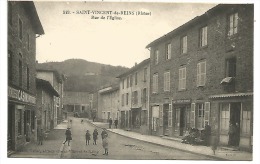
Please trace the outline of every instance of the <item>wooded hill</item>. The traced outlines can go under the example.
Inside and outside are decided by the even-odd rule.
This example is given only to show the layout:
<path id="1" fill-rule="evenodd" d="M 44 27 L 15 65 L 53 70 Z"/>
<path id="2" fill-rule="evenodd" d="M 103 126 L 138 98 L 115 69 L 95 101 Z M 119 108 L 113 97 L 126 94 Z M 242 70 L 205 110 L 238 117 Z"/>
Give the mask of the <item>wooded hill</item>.
<path id="1" fill-rule="evenodd" d="M 91 62 L 81 59 L 69 59 L 62 62 L 54 62 L 38 63 L 37 65 L 37 69 L 49 69 L 56 70 L 60 73 L 65 74 L 66 80 L 65 79 L 64 90 L 67 91 L 86 91 L 91 92 L 95 90 L 104 86 L 117 83 L 119 79 L 115 78 L 119 75 L 123 73 L 129 69 L 129 68 L 124 67 L 120 66 L 114 66 Z"/>

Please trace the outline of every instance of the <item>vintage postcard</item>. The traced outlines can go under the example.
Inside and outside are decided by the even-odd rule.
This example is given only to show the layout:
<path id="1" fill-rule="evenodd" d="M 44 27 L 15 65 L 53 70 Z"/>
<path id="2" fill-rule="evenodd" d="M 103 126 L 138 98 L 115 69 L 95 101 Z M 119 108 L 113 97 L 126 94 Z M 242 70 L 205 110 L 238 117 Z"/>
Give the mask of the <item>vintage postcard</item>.
<path id="1" fill-rule="evenodd" d="M 254 1 L 245 2 L 237 1 L 227 3 L 222 1 L 216 2 L 204 1 L 198 2 L 158 1 L 50 1 L 39 0 L 35 1 L 6 1 L 7 12 L 7 82 L 6 143 L 6 153 L 1 155 L 8 161 L 31 158 L 36 162 L 40 159 L 74 159 L 76 163 L 79 159 L 144 160 L 228 161 L 254 161 L 253 151 L 256 145 L 255 119 L 254 98 L 254 69 L 256 6 Z"/>

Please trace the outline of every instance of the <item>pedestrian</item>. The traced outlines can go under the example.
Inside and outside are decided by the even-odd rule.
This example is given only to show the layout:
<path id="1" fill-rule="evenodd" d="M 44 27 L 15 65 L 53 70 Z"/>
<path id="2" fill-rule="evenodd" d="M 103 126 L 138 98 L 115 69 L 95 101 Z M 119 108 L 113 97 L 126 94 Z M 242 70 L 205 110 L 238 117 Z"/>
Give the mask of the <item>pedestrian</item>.
<path id="1" fill-rule="evenodd" d="M 89 142 L 91 134 L 90 135 L 89 130 L 87 130 L 85 136 L 86 141 L 86 145 L 89 145 Z"/>
<path id="2" fill-rule="evenodd" d="M 118 123 L 118 119 L 116 118 L 114 122 L 115 128 L 117 128 Z"/>
<path id="3" fill-rule="evenodd" d="M 98 137 L 98 133 L 97 129 L 94 129 L 93 136 L 93 145 L 96 145 L 96 142 Z"/>
<path id="4" fill-rule="evenodd" d="M 39 129 L 37 135 L 38 133 L 38 145 L 43 145 L 43 141 L 44 137 L 43 129 L 41 129 L 43 128 Z"/>
<path id="5" fill-rule="evenodd" d="M 228 145 L 230 146 L 234 146 L 235 135 L 236 133 L 236 128 L 234 124 L 232 123 L 230 123 L 229 128 L 229 133 L 228 131 L 229 137 Z"/>
<path id="6" fill-rule="evenodd" d="M 239 146 L 240 136 L 240 127 L 238 122 L 236 122 L 235 126 L 235 130 L 234 134 L 235 132 L 234 137 L 234 146 Z"/>
<path id="7" fill-rule="evenodd" d="M 108 135 L 106 134 L 104 134 L 104 137 L 102 141 L 102 145 L 104 149 L 104 151 L 105 151 L 103 155 L 108 155 Z"/>
<path id="8" fill-rule="evenodd" d="M 95 120 L 95 116 L 96 118 L 95 114 L 92 118 L 94 123 Z"/>
<path id="9" fill-rule="evenodd" d="M 66 133 L 65 131 L 66 140 L 62 143 L 65 144 L 68 140 L 68 146 L 70 146 L 69 143 L 70 145 L 70 140 L 72 140 L 72 135 L 70 129 L 71 128 L 67 128 Z"/>
<path id="10" fill-rule="evenodd" d="M 209 122 L 206 122 L 205 129 L 205 142 L 206 146 L 210 146 L 210 142 L 211 130 L 211 126 L 207 123 Z"/>
<path id="11" fill-rule="evenodd" d="M 112 118 L 109 118 L 109 122 L 108 120 L 109 124 L 109 128 L 111 128 L 112 122 Z"/>
<path id="12" fill-rule="evenodd" d="M 83 119 L 81 119 L 81 125 L 83 123 Z"/>
<path id="13" fill-rule="evenodd" d="M 101 131 L 101 135 L 102 141 L 105 137 L 105 135 L 109 136 L 108 135 L 105 128 L 104 127 L 102 133 Z"/>

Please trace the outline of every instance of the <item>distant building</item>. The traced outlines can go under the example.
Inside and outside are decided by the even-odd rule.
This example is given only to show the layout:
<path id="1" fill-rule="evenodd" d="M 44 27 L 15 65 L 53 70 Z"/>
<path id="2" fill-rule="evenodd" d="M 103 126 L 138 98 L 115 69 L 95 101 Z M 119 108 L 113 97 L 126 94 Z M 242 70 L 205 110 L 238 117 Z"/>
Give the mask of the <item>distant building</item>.
<path id="1" fill-rule="evenodd" d="M 64 100 L 63 98 L 64 106 L 64 110 L 68 112 L 69 113 L 73 113 L 77 115 L 75 116 L 88 117 L 89 117 L 90 113 L 89 103 L 90 101 L 89 96 L 89 92 L 85 92 L 69 91 L 64 91 Z"/>
<path id="2" fill-rule="evenodd" d="M 204 14 L 195 18 L 165 35 L 151 42 L 147 47 L 150 51 L 151 63 L 151 91 L 150 98 L 152 133 L 153 135 L 182 136 L 188 127 L 196 128 L 202 132 L 207 122 L 212 128 L 212 134 L 217 136 L 219 143 L 223 145 L 238 146 L 241 148 L 252 150 L 253 122 L 253 52 L 254 20 L 254 6 L 250 4 L 243 4 L 235 5 L 221 4 L 209 10 Z M 229 134 L 230 128 L 229 124 L 238 124 L 238 140 L 237 145 L 229 144 L 236 139 Z"/>
<path id="3" fill-rule="evenodd" d="M 53 129 L 54 127 L 55 107 L 55 101 L 54 97 L 59 97 L 59 95 L 58 93 L 53 87 L 50 83 L 49 81 L 37 78 L 36 81 L 37 96 L 36 100 L 37 108 L 36 112 L 37 124 L 37 129 L 43 129 L 43 131 L 47 132 Z"/>
<path id="4" fill-rule="evenodd" d="M 36 99 L 36 85 L 35 81 L 36 69 L 35 65 L 36 51 L 36 37 L 44 34 L 44 31 L 40 21 L 35 7 L 33 2 L 22 2 L 8 1 L 8 152 L 17 150 L 21 148 L 27 142 L 34 140 L 35 136 L 36 120 L 35 122 Z"/>
<path id="5" fill-rule="evenodd" d="M 98 91 L 98 108 L 97 113 L 98 119 L 104 121 L 102 122 L 107 122 L 110 118 L 113 120 L 118 119 L 119 105 L 119 86 L 116 84 L 102 89 Z"/>
<path id="6" fill-rule="evenodd" d="M 58 123 L 59 123 L 63 120 L 63 116 L 64 112 L 62 108 L 63 106 L 63 95 L 64 79 L 65 81 L 64 75 L 61 74 L 55 70 L 47 69 L 37 69 L 37 78 L 45 80 L 49 82 L 59 95 L 60 96 L 55 96 L 53 97 L 54 101 L 53 107 L 54 111 L 53 120 L 53 127 L 56 127 Z"/>
<path id="7" fill-rule="evenodd" d="M 119 110 L 120 112 L 119 117 L 120 115 L 119 123 L 120 127 L 124 129 L 129 129 L 146 134 L 150 133 L 149 132 L 149 107 L 150 75 L 150 59 L 143 60 L 141 63 L 137 64 L 126 72 L 118 76 L 120 80 L 120 94 L 119 92 L 120 100 L 120 106 Z"/>

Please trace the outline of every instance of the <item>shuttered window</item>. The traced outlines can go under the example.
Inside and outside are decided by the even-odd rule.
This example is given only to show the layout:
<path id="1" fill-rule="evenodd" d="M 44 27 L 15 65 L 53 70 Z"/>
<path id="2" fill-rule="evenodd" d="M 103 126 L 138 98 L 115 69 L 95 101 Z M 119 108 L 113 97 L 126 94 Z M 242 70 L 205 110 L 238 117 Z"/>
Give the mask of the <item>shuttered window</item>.
<path id="1" fill-rule="evenodd" d="M 238 31 L 238 13 L 233 13 L 235 14 L 231 14 L 229 17 L 229 30 L 228 35 L 231 36 L 237 33 Z"/>
<path id="2" fill-rule="evenodd" d="M 195 103 L 192 103 L 191 106 L 191 111 L 190 115 L 191 113 L 190 118 L 190 123 L 192 128 L 195 128 L 195 107 L 196 107 Z"/>
<path id="3" fill-rule="evenodd" d="M 169 108 L 168 117 L 168 127 L 172 127 L 172 104 L 169 104 Z"/>
<path id="4" fill-rule="evenodd" d="M 158 73 L 157 73 L 153 75 L 153 82 L 152 87 L 153 85 L 152 90 L 153 88 L 153 93 L 157 93 L 158 91 Z"/>
<path id="5" fill-rule="evenodd" d="M 210 102 L 205 102 L 205 109 L 204 120 L 204 124 L 205 126 L 207 121 L 209 125 L 210 121 L 209 123 L 210 119 Z"/>
<path id="6" fill-rule="evenodd" d="M 201 86 L 205 86 L 206 80 L 206 61 L 203 61 L 197 64 L 197 87 Z"/>
<path id="7" fill-rule="evenodd" d="M 170 91 L 170 71 L 168 71 L 164 73 L 164 91 Z"/>
<path id="8" fill-rule="evenodd" d="M 179 69 L 179 90 L 187 89 L 186 88 L 186 67 L 183 67 Z"/>
<path id="9" fill-rule="evenodd" d="M 159 126 L 163 126 L 163 106 L 161 105 L 159 105 Z"/>

